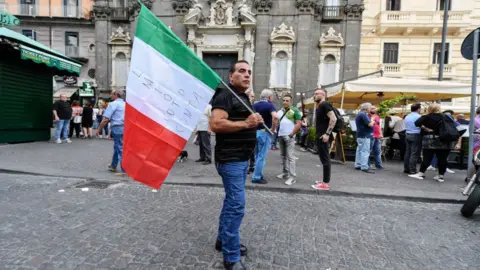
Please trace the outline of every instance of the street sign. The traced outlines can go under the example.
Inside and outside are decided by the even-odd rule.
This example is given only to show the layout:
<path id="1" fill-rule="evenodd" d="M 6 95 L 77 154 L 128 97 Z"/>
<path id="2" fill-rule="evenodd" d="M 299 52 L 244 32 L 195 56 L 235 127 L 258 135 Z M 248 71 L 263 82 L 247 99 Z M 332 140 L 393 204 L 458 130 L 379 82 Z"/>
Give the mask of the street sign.
<path id="1" fill-rule="evenodd" d="M 475 30 L 474 30 L 465 38 L 461 46 L 461 53 L 464 58 L 468 60 L 473 60 L 473 50 L 474 38 L 474 34 Z"/>
<path id="2" fill-rule="evenodd" d="M 80 88 L 79 96 L 82 97 L 94 97 L 94 89 L 92 87 L 92 83 L 90 82 L 83 82 L 82 87 L 83 88 Z"/>
<path id="3" fill-rule="evenodd" d="M 0 9 L 0 25 L 11 25 L 16 26 L 20 25 L 20 20 L 14 16 L 4 11 L 1 11 Z"/>

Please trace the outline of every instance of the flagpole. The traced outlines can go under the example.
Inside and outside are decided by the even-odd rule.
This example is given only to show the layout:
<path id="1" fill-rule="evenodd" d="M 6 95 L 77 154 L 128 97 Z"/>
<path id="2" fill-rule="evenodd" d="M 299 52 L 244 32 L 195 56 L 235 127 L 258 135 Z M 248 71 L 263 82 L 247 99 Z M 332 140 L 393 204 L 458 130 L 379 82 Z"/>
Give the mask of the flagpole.
<path id="1" fill-rule="evenodd" d="M 222 79 L 222 84 L 238 99 L 251 114 L 254 114 L 255 112 L 239 97 L 235 91 L 233 91 Z M 272 131 L 267 127 L 265 123 L 262 123 L 263 126 L 270 135 L 273 135 Z"/>

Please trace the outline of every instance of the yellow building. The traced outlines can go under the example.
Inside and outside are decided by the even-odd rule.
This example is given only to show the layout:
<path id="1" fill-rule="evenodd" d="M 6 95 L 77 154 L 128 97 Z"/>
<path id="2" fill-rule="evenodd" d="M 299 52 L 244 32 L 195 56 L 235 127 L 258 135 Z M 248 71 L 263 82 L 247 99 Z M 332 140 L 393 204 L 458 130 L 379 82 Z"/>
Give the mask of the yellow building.
<path id="1" fill-rule="evenodd" d="M 363 14 L 359 74 L 366 74 L 383 68 L 386 77 L 433 79 L 438 79 L 442 35 L 444 0 L 364 0 L 365 10 Z M 443 75 L 444 79 L 467 83 L 471 83 L 472 69 L 472 61 L 465 60 L 461 55 L 460 48 L 465 37 L 476 28 L 480 26 L 480 0 L 449 0 L 450 5 L 448 18 L 447 37 L 444 71 Z M 470 98 L 459 99 L 442 101 L 443 107 L 449 107 L 459 112 L 469 112 Z"/>

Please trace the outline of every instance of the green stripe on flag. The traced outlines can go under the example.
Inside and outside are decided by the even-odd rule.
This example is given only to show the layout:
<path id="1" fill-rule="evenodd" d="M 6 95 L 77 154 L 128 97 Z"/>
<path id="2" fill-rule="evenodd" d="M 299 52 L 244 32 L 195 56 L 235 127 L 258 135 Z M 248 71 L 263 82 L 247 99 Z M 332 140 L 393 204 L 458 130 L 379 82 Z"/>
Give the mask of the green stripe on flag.
<path id="1" fill-rule="evenodd" d="M 135 36 L 143 41 L 186 71 L 204 83 L 211 88 L 215 90 L 222 80 L 211 68 L 207 65 L 161 21 L 147 8 L 142 3 L 140 12 L 139 14 Z"/>

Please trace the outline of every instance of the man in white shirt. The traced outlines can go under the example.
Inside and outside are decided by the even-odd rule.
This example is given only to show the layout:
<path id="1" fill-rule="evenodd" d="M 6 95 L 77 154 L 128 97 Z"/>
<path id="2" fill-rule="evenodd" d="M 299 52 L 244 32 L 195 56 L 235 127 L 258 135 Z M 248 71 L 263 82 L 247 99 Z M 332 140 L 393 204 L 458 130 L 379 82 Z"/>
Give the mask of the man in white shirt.
<path id="1" fill-rule="evenodd" d="M 200 159 L 196 160 L 196 162 L 202 162 L 203 165 L 211 164 L 211 137 L 210 133 L 211 133 L 209 126 L 209 122 L 211 117 L 211 111 L 212 107 L 209 103 L 204 112 L 201 116 L 197 124 L 197 129 L 198 133 L 197 134 L 198 138 L 200 155 Z"/>
<path id="2" fill-rule="evenodd" d="M 281 154 L 283 166 L 283 170 L 282 174 L 278 175 L 277 178 L 282 179 L 286 179 L 285 184 L 290 186 L 296 182 L 295 159 L 294 155 L 295 143 L 295 136 L 301 126 L 301 112 L 292 105 L 293 99 L 291 95 L 287 94 L 282 99 L 283 107 L 284 108 L 277 112 L 277 116 L 279 119 L 278 138 L 279 138 Z"/>

